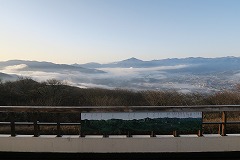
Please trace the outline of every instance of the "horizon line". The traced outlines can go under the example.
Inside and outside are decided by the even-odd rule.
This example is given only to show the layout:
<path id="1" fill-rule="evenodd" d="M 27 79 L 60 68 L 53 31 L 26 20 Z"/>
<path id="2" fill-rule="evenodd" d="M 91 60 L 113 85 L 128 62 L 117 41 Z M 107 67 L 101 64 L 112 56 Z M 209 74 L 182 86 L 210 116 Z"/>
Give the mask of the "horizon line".
<path id="1" fill-rule="evenodd" d="M 78 62 L 72 63 L 59 63 L 51 61 L 43 60 L 38 60 L 34 59 L 36 60 L 24 59 L 10 59 L 2 61 L 0 61 L 0 62 L 17 61 L 21 61 L 38 62 L 44 62 L 58 64 L 64 64 L 69 65 L 78 64 L 82 65 L 80 64 L 87 64 L 92 63 L 105 64 L 119 62 L 128 60 L 133 59 L 134 59 L 145 62 L 156 61 L 166 60 L 175 59 L 181 59 L 198 58 L 208 59 L 225 58 L 240 58 L 240 56 L 227 56 L 211 57 L 204 57 L 198 56 L 194 57 L 190 56 L 192 57 L 179 57 L 173 58 L 175 57 L 170 58 L 156 59 L 146 60 L 134 57 L 124 59 L 116 61 L 102 63 L 94 61 L 90 61 L 85 63 L 76 63 Z"/>

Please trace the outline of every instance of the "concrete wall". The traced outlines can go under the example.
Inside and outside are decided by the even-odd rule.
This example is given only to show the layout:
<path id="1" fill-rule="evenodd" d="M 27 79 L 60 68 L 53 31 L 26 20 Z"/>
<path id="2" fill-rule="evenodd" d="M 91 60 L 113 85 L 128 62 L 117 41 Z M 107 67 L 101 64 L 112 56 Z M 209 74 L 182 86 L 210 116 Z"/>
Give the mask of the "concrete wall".
<path id="1" fill-rule="evenodd" d="M 206 136 L 202 137 L 190 136 L 175 137 L 167 136 L 159 136 L 152 138 L 137 136 L 130 138 L 118 137 L 106 138 L 96 137 L 80 138 L 76 136 L 55 137 L 51 136 L 31 137 L 33 136 L 19 136 L 15 137 L 5 136 L 0 136 L 0 151 L 13 152 L 55 152 L 78 153 L 129 153 L 136 152 L 134 153 L 145 152 L 153 153 L 156 152 L 199 152 L 232 151 L 240 151 L 240 135 L 235 135 L 222 137 L 217 135 L 210 136 Z"/>

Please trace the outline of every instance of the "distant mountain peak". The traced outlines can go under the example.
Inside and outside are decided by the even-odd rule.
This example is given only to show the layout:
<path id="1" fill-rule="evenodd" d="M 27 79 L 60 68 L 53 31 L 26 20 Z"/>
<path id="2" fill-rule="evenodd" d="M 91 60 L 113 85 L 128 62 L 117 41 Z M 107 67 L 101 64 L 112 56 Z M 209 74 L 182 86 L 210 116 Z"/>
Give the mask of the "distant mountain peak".
<path id="1" fill-rule="evenodd" d="M 139 62 L 143 62 L 143 61 L 134 57 L 130 58 L 119 62 L 135 62 L 133 63 Z"/>
<path id="2" fill-rule="evenodd" d="M 127 60 L 136 61 L 143 61 L 134 57 L 132 57 Z"/>

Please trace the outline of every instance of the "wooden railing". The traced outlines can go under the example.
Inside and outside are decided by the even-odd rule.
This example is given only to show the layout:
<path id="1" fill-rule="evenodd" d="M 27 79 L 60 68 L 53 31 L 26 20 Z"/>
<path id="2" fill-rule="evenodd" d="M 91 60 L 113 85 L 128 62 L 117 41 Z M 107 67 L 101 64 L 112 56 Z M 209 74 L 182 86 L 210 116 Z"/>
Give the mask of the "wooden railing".
<path id="1" fill-rule="evenodd" d="M 226 128 L 227 124 L 240 124 L 240 121 L 235 121 L 227 122 L 227 112 L 235 112 L 240 111 L 240 105 L 200 105 L 198 106 L 85 106 L 79 107 L 71 106 L 73 107 L 67 106 L 0 106 L 0 113 L 8 113 L 10 117 L 11 121 L 9 122 L 0 122 L 0 125 L 10 125 L 11 131 L 11 136 L 16 136 L 16 132 L 15 127 L 17 125 L 33 125 L 34 131 L 34 136 L 37 137 L 39 136 L 39 126 L 50 125 L 55 125 L 57 128 L 57 136 L 61 138 L 61 125 L 75 125 L 79 126 L 80 136 L 82 136 L 81 129 L 81 113 L 102 112 L 204 112 L 202 113 L 211 112 L 222 112 L 222 120 L 219 122 L 202 122 L 202 124 L 209 125 L 214 124 L 218 124 L 220 129 L 219 133 L 223 136 L 226 136 Z M 60 121 L 60 113 L 69 114 L 73 114 L 78 113 L 80 119 L 79 123 L 64 123 Z M 16 122 L 14 117 L 15 113 L 31 113 L 35 114 L 33 122 Z M 38 122 L 37 113 L 56 113 L 56 122 L 47 123 L 45 122 Z M 198 136 L 202 136 L 202 129 L 198 131 Z M 173 136 L 178 136 L 177 130 L 173 132 Z"/>

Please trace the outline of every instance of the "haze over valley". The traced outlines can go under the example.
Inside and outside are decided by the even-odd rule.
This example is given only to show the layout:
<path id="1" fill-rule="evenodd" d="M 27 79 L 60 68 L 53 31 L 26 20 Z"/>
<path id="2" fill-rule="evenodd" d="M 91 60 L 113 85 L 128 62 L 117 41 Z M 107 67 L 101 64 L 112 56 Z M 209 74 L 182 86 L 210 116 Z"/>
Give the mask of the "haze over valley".
<path id="1" fill-rule="evenodd" d="M 101 88 L 114 89 L 118 88 L 122 89 L 141 90 L 174 90 L 185 93 L 197 92 L 204 93 L 210 93 L 225 90 L 232 90 L 240 80 L 240 57 L 228 57 L 214 58 L 191 57 L 179 59 L 177 58 L 158 60 L 146 61 L 134 58 L 130 58 L 125 60 L 109 63 L 102 64 L 94 62 L 95 63 L 77 64 L 59 64 L 48 62 L 29 61 L 19 60 L 13 60 L 0 62 L 0 79 L 4 81 L 15 80 L 21 77 L 28 77 L 41 82 L 50 79 L 56 79 L 71 85 L 83 88 Z"/>

